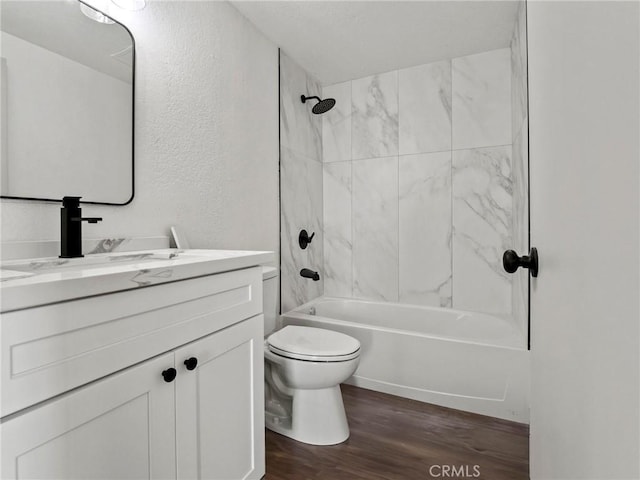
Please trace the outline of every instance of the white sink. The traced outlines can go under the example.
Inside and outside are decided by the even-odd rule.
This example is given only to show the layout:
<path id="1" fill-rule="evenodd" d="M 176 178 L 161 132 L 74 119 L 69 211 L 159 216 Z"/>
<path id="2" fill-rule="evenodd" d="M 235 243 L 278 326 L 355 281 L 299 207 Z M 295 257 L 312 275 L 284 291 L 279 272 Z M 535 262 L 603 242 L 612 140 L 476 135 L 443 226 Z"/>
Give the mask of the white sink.
<path id="1" fill-rule="evenodd" d="M 57 257 L 8 261 L 0 264 L 0 288 L 1 300 L 0 311 L 4 312 L 68 300 L 137 288 L 240 269 L 273 262 L 274 252 L 214 250 L 194 249 L 190 250 L 164 249 L 156 250 L 89 255 L 80 258 L 62 259 Z"/>

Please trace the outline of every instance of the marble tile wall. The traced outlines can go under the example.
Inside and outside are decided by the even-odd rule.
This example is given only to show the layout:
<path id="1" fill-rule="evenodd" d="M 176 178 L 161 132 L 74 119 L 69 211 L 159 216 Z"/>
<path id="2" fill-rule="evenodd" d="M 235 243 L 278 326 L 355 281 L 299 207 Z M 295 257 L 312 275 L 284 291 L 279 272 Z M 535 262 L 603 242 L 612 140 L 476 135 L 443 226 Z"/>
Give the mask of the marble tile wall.
<path id="1" fill-rule="evenodd" d="M 510 50 L 506 48 L 488 52 L 452 59 L 452 88 L 453 92 L 452 105 L 453 116 L 455 120 L 452 135 L 453 150 L 511 144 L 511 93 Z"/>
<path id="2" fill-rule="evenodd" d="M 151 237 L 111 238 L 90 239 L 84 238 L 82 242 L 82 250 L 85 255 L 90 254 L 99 254 L 115 252 L 123 252 L 162 249 L 170 248 L 170 240 L 168 236 Z M 16 241 L 14 242 L 2 242 L 0 245 L 0 259 L 4 261 L 31 258 L 57 257 L 60 253 L 60 241 Z"/>
<path id="3" fill-rule="evenodd" d="M 398 154 L 398 72 L 394 71 L 352 81 L 352 154 L 351 159 L 363 159 L 388 156 Z"/>
<path id="4" fill-rule="evenodd" d="M 458 309 L 496 313 L 511 313 L 511 276 L 502 268 L 502 253 L 511 246 L 512 218 L 511 146 L 503 146 L 458 150 L 454 151 L 452 167 L 454 240 L 453 245 L 453 276 L 454 306 Z"/>
<path id="5" fill-rule="evenodd" d="M 398 156 L 361 160 L 352 162 L 352 216 L 353 248 L 352 252 L 353 280 L 353 297 L 398 302 Z"/>
<path id="6" fill-rule="evenodd" d="M 427 152 L 434 152 L 451 150 L 451 125 L 452 107 L 451 60 L 438 62 L 400 70 L 399 75 L 400 86 L 399 91 L 399 103 L 402 114 L 399 127 L 400 135 L 399 142 L 399 153 L 403 155 Z"/>
<path id="7" fill-rule="evenodd" d="M 521 2 L 519 9 L 510 49 L 511 57 L 511 81 L 512 127 L 513 215 L 513 247 L 518 253 L 523 254 L 529 250 L 528 234 L 529 230 L 528 179 L 528 132 L 527 57 L 526 32 L 526 2 Z M 523 332 L 527 332 L 529 293 L 529 277 L 527 271 L 520 269 L 513 275 L 512 309 L 514 319 Z"/>
<path id="8" fill-rule="evenodd" d="M 302 94 L 321 96 L 320 84 L 284 53 L 280 54 L 280 137 L 281 231 L 281 311 L 287 311 L 322 295 L 324 287 L 323 258 L 323 219 L 322 118 L 311 111 L 313 103 L 303 104 L 300 99 Z M 298 235 L 302 229 L 315 234 L 312 242 L 304 251 L 298 246 Z M 299 273 L 302 268 L 309 268 L 320 273 L 320 281 L 315 281 L 301 277 Z"/>
<path id="9" fill-rule="evenodd" d="M 451 151 L 400 156 L 399 201 L 399 252 L 400 280 L 399 285 L 400 303 L 425 304 L 444 307 L 452 307 L 452 257 L 451 242 L 452 238 L 451 205 Z"/>
<path id="10" fill-rule="evenodd" d="M 512 280 L 502 271 L 501 260 L 503 249 L 512 248 L 515 167 L 512 163 L 512 95 L 511 48 L 496 50 L 385 73 L 323 88 L 323 96 L 337 99 L 337 107 L 322 116 L 325 283 L 325 294 L 507 314 L 512 312 Z"/>
<path id="11" fill-rule="evenodd" d="M 330 296 L 351 297 L 353 292 L 352 283 L 353 279 L 352 272 L 352 162 L 336 162 L 323 165 L 324 251 L 324 275 L 326 279 L 324 285 L 324 294 Z"/>

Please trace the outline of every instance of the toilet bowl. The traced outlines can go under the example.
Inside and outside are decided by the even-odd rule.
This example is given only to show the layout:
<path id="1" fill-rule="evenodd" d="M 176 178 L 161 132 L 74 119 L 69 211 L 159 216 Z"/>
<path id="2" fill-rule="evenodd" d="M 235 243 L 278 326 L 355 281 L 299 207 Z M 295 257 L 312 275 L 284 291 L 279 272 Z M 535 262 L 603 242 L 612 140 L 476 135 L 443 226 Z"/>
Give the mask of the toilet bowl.
<path id="1" fill-rule="evenodd" d="M 263 271 L 265 292 L 264 296 L 265 328 L 266 338 L 264 344 L 265 366 L 265 424 L 268 429 L 301 442 L 316 445 L 331 445 L 341 443 L 349 437 L 349 429 L 341 394 L 340 385 L 354 373 L 359 363 L 360 347 L 359 341 L 345 334 L 325 329 L 301 326 L 287 326 L 275 332 L 276 304 L 268 305 L 270 290 L 267 281 L 274 279 L 276 275 L 275 271 Z"/>

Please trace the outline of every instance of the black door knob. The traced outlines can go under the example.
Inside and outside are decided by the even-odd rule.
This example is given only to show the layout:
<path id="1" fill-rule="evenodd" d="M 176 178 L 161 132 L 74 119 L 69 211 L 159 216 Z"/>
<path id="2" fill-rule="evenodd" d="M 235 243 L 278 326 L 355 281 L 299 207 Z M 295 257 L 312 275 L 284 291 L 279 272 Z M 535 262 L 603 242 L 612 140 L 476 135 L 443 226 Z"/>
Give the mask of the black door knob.
<path id="1" fill-rule="evenodd" d="M 169 383 L 173 381 L 176 378 L 177 372 L 175 368 L 170 368 L 168 369 L 163 371 L 162 373 L 163 379 L 164 377 L 165 382 Z"/>
<path id="2" fill-rule="evenodd" d="M 187 370 L 191 371 L 195 369 L 197 365 L 198 361 L 197 358 L 193 357 L 190 358 L 184 361 L 184 365 L 185 365 Z"/>
<path id="3" fill-rule="evenodd" d="M 529 269 L 531 273 L 532 277 L 537 277 L 538 271 L 538 259 L 537 248 L 532 247 L 528 256 L 518 256 L 516 252 L 512 250 L 505 251 L 503 255 L 503 266 L 506 272 L 513 273 L 520 267 Z"/>

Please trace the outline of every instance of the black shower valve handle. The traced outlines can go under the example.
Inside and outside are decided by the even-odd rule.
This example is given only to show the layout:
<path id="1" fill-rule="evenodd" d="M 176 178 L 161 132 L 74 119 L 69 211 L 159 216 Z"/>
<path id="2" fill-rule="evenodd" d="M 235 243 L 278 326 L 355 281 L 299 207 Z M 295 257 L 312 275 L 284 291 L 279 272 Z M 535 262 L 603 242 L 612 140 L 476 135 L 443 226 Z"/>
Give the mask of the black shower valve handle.
<path id="1" fill-rule="evenodd" d="M 310 244 L 315 235 L 315 231 L 309 236 L 308 232 L 304 229 L 300 232 L 298 239 L 300 248 L 302 249 L 306 249 L 309 243 Z"/>

